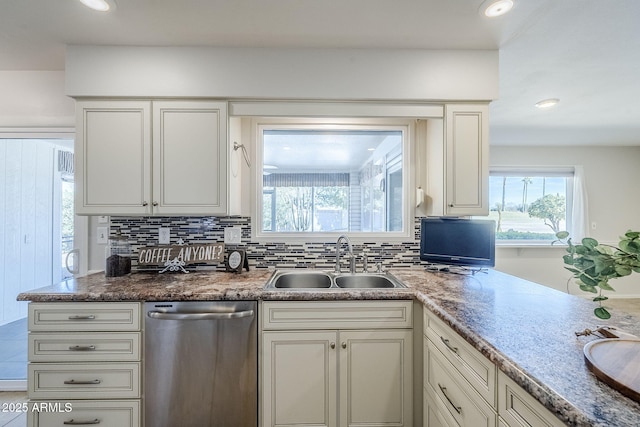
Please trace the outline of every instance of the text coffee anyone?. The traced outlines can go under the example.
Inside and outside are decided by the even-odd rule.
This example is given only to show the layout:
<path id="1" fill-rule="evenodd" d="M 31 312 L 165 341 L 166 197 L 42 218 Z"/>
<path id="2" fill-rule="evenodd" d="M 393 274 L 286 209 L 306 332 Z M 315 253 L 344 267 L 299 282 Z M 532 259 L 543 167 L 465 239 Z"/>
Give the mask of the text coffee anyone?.
<path id="1" fill-rule="evenodd" d="M 146 247 L 139 250 L 139 265 L 162 265 L 167 262 L 175 260 L 182 261 L 186 264 L 196 263 L 217 262 L 223 260 L 224 244 L 209 244 L 205 245 L 169 246 Z"/>

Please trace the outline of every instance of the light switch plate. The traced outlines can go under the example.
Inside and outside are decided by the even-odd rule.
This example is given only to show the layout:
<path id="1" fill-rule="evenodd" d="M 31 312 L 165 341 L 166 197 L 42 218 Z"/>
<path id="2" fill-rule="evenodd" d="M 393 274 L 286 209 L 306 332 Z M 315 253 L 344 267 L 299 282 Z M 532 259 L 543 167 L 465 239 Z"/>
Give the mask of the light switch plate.
<path id="1" fill-rule="evenodd" d="M 224 243 L 227 244 L 240 244 L 241 242 L 241 228 L 239 227 L 226 227 L 224 230 Z"/>
<path id="2" fill-rule="evenodd" d="M 109 222 L 109 216 L 98 216 L 98 223 L 103 224 L 105 224 Z"/>
<path id="3" fill-rule="evenodd" d="M 157 230 L 159 230 L 159 235 L 158 240 L 159 238 L 159 244 L 169 244 L 170 242 L 170 228 L 165 228 L 161 227 Z"/>
<path id="4" fill-rule="evenodd" d="M 97 232 L 97 244 L 107 244 L 108 242 L 108 227 L 98 227 L 96 228 Z"/>

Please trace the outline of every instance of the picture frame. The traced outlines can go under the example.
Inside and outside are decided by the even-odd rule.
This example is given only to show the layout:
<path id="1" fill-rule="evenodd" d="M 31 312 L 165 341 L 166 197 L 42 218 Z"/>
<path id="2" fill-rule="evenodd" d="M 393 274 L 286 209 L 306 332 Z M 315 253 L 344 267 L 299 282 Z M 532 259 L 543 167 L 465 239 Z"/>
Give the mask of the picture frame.
<path id="1" fill-rule="evenodd" d="M 232 249 L 227 251 L 227 255 L 225 261 L 225 266 L 227 271 L 230 272 L 241 273 L 244 267 L 249 272 L 248 260 L 246 257 L 246 251 L 239 249 Z"/>

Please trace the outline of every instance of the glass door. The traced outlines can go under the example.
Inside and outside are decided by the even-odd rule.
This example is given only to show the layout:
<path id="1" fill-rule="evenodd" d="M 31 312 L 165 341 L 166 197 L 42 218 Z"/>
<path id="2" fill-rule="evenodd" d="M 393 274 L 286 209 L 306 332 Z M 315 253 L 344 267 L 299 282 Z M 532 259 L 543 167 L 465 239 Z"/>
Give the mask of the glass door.
<path id="1" fill-rule="evenodd" d="M 0 139 L 0 241 L 0 339 L 3 344 L 0 349 L 0 390 L 17 390 L 26 389 L 27 354 L 27 303 L 15 300 L 19 293 L 57 283 L 70 275 L 65 265 L 66 260 L 72 263 L 71 269 L 77 268 L 77 257 L 66 256 L 73 248 L 74 238 L 78 238 L 78 228 L 74 225 L 73 202 L 73 138 L 23 138 Z"/>

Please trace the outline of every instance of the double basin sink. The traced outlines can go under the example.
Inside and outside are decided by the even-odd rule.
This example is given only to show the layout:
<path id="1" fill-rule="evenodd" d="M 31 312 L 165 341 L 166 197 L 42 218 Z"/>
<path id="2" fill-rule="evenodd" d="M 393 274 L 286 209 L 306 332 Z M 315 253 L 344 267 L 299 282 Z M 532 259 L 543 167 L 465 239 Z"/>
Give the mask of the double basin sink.
<path id="1" fill-rule="evenodd" d="M 272 290 L 276 289 L 281 290 L 331 290 L 348 288 L 353 289 L 390 289 L 405 288 L 407 287 L 390 273 L 336 273 L 314 270 L 299 270 L 293 271 L 281 270 L 275 272 L 265 285 L 264 289 L 268 290 Z"/>

